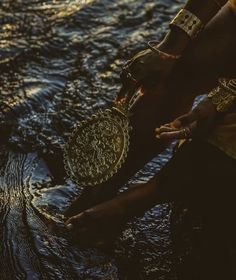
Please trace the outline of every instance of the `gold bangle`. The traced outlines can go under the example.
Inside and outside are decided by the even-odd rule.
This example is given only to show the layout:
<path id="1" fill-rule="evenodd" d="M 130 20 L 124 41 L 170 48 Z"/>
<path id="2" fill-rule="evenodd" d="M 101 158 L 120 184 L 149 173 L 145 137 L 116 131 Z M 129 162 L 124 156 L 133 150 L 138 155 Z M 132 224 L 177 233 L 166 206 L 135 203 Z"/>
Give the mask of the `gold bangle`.
<path id="1" fill-rule="evenodd" d="M 179 12 L 172 21 L 171 20 L 170 26 L 176 26 L 180 28 L 193 40 L 204 27 L 204 25 L 200 19 L 191 12 L 185 9 L 181 9 Z"/>
<path id="2" fill-rule="evenodd" d="M 156 45 L 158 45 L 158 42 L 156 41 L 149 41 L 148 43 L 148 47 L 154 52 L 158 53 L 163 59 L 178 59 L 182 56 L 180 55 L 168 54 L 168 53 L 161 51 L 157 48 L 156 49 Z"/>
<path id="3" fill-rule="evenodd" d="M 217 111 L 220 112 L 225 112 L 229 110 L 236 102 L 236 88 L 233 89 L 233 87 L 236 87 L 235 81 L 236 82 L 235 78 L 233 83 L 232 80 L 220 79 L 219 82 L 219 86 L 214 89 L 208 94 L 208 98 L 210 98 L 212 102 L 215 106 Z"/>

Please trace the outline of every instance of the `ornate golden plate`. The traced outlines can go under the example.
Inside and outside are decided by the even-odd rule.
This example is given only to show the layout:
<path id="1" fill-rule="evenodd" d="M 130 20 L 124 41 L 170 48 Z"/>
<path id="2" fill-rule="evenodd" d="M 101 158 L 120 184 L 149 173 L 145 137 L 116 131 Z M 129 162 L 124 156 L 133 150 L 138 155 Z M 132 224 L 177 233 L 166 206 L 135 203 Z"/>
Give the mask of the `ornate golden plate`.
<path id="1" fill-rule="evenodd" d="M 81 186 L 92 186 L 103 183 L 113 176 L 120 168 L 126 159 L 129 148 L 130 138 L 129 133 L 131 129 L 129 118 L 129 112 L 140 96 L 140 92 L 137 92 L 131 99 L 128 104 L 122 103 L 124 104 L 100 111 L 96 114 L 76 125 L 65 147 L 64 160 L 66 170 L 71 179 Z"/>

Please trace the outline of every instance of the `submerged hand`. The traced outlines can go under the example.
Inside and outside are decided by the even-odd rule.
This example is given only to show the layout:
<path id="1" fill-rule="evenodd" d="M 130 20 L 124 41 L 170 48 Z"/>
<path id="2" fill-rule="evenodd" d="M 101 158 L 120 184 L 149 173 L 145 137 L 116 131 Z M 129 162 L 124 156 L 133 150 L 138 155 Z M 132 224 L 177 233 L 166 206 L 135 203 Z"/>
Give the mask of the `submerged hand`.
<path id="1" fill-rule="evenodd" d="M 181 116 L 172 122 L 168 124 L 166 124 L 155 130 L 157 138 L 172 140 L 177 139 L 186 139 L 191 138 L 196 135 L 200 135 L 209 131 L 211 125 L 213 120 L 214 120 L 217 113 L 216 108 L 208 97 L 207 97 L 197 105 L 193 110 L 186 114 Z"/>
<path id="2" fill-rule="evenodd" d="M 116 198 L 107 202 L 98 205 L 82 212 L 68 219 L 65 223 L 67 227 L 71 232 L 73 236 L 74 241 L 84 246 L 92 245 L 93 246 L 101 246 L 113 240 L 114 238 L 120 230 L 122 225 L 126 220 L 125 213 L 125 209 L 122 203 L 117 203 Z"/>

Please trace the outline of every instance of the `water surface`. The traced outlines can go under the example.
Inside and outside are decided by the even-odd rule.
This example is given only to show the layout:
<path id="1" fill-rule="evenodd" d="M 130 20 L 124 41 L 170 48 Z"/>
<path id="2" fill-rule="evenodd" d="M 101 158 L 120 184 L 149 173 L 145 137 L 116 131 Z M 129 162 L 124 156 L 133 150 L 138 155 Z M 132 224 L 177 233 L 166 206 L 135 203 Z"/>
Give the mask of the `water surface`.
<path id="1" fill-rule="evenodd" d="M 0 197 L 1 201 L 0 208 L 1 237 L 0 264 L 1 279 L 118 279 L 150 279 L 173 280 L 175 276 L 171 269 L 172 255 L 169 224 L 170 205 L 158 206 L 147 212 L 144 217 L 136 219 L 129 223 L 115 245 L 115 249 L 109 254 L 92 248 L 83 249 L 70 245 L 67 238 L 52 232 L 48 226 L 48 219 L 60 223 L 63 212 L 73 199 L 80 191 L 75 184 L 59 172 L 62 164 L 54 161 L 60 154 L 74 123 L 80 121 L 100 108 L 109 106 L 120 88 L 119 75 L 121 66 L 132 54 L 145 47 L 148 40 L 160 39 L 168 27 L 168 22 L 183 1 L 171 0 L 121 0 L 117 1 L 103 0 L 64 0 L 50 0 L 46 1 L 34 0 L 3 0 L 0 4 L 0 120 L 1 126 Z M 171 153 L 168 151 L 155 159 L 134 177 L 132 181 L 146 182 L 168 159 Z"/>

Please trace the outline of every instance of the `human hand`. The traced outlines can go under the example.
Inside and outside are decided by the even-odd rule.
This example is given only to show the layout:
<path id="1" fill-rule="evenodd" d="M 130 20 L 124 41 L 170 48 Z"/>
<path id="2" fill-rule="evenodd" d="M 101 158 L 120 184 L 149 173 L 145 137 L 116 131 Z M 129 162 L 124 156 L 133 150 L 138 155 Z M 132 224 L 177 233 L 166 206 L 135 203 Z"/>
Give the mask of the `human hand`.
<path id="1" fill-rule="evenodd" d="M 117 203 L 117 198 L 109 201 L 95 206 L 69 218 L 65 223 L 66 227 L 70 232 L 74 241 L 79 244 L 85 246 L 91 246 L 100 247 L 113 241 L 113 240 L 121 230 L 122 226 L 127 219 L 125 213 L 125 208 L 121 202 Z"/>
<path id="2" fill-rule="evenodd" d="M 181 116 L 170 123 L 166 124 L 155 130 L 157 139 L 162 139 L 169 140 L 180 139 L 186 139 L 191 138 L 197 135 L 200 135 L 208 131 L 217 113 L 216 109 L 214 105 L 208 97 L 205 97 L 193 110 L 186 114 Z"/>
<path id="3" fill-rule="evenodd" d="M 124 65 L 123 70 L 121 74 L 122 87 L 118 95 L 117 99 L 120 100 L 131 93 L 131 94 L 139 87 L 141 87 L 144 93 L 149 93 L 156 92 L 160 83 L 164 82 L 172 70 L 178 56 L 170 55 L 158 50 L 158 45 L 149 49 L 149 48 L 139 52 Z"/>

